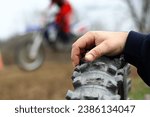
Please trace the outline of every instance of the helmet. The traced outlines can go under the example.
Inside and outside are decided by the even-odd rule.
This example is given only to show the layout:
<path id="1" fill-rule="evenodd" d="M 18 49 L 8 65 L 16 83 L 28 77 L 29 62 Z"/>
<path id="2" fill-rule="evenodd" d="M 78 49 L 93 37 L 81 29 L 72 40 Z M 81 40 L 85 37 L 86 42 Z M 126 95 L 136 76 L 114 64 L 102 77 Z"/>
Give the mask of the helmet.
<path id="1" fill-rule="evenodd" d="M 64 2 L 64 0 L 52 0 L 52 3 L 55 3 Z"/>
<path id="2" fill-rule="evenodd" d="M 64 4 L 65 0 L 52 0 L 52 4 L 55 3 L 59 5 L 57 6 L 62 6 Z"/>

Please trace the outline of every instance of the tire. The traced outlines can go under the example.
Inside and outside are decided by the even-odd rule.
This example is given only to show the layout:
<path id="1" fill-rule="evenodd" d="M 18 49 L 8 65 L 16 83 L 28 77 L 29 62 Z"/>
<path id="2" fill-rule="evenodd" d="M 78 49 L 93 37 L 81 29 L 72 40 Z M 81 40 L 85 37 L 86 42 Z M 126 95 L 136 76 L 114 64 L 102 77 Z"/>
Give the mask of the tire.
<path id="1" fill-rule="evenodd" d="M 128 93 L 131 87 L 131 81 L 128 77 L 128 76 L 130 73 L 130 65 L 124 62 L 124 60 L 120 57 L 109 58 L 107 57 L 102 57 L 90 63 L 85 62 L 81 62 L 81 64 L 76 67 L 73 73 L 72 78 L 74 89 L 74 91 L 70 91 L 69 89 L 66 95 L 66 99 L 71 100 L 124 100 L 128 99 Z"/>
<path id="2" fill-rule="evenodd" d="M 43 44 L 40 48 L 37 56 L 35 59 L 30 59 L 29 56 L 29 49 L 31 46 L 33 42 L 32 41 L 28 41 L 26 42 L 21 44 L 17 50 L 16 56 L 16 60 L 17 64 L 19 67 L 20 68 L 26 71 L 32 71 L 37 69 L 43 64 L 45 56 Z"/>

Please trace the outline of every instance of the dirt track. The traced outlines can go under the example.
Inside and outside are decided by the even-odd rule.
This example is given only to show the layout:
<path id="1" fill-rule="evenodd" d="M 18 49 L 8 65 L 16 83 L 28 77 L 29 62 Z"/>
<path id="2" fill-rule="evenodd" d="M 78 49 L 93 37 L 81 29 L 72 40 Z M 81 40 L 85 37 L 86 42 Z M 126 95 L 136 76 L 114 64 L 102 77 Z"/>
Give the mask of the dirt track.
<path id="1" fill-rule="evenodd" d="M 70 55 L 66 54 L 55 54 L 54 57 L 50 57 L 46 60 L 42 66 L 42 67 L 35 71 L 31 72 L 26 72 L 21 70 L 15 65 L 8 66 L 6 67 L 1 71 L 0 72 L 0 99 L 65 99 L 65 96 L 68 89 L 72 88 L 71 80 L 72 70 L 72 66 L 70 60 Z"/>

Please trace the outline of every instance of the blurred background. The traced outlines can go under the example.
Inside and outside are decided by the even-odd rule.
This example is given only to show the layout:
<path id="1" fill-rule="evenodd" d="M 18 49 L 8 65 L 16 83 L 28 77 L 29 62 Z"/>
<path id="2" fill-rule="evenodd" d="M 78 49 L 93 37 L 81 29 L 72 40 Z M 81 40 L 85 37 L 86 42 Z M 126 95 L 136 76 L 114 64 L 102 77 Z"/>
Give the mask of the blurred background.
<path id="1" fill-rule="evenodd" d="M 71 45 L 77 38 L 81 36 L 85 33 L 90 30 L 124 31 L 128 31 L 133 30 L 143 32 L 145 33 L 150 32 L 150 0 L 68 0 L 73 10 L 73 14 L 71 18 L 71 33 L 69 42 L 63 42 L 56 39 L 58 33 L 56 27 L 52 25 L 58 11 L 60 10 L 56 4 L 52 8 L 51 0 L 1 0 L 0 7 L 0 99 L 48 99 L 52 100 L 61 99 L 65 99 L 65 96 L 68 89 L 73 89 L 71 79 L 73 68 L 71 63 L 70 56 Z M 150 89 L 139 77 L 136 72 L 136 67 L 135 69 L 132 65 L 131 69 L 132 87 L 129 96 L 132 99 L 149 99 Z M 48 32 L 46 36 L 44 32 L 46 30 Z"/>

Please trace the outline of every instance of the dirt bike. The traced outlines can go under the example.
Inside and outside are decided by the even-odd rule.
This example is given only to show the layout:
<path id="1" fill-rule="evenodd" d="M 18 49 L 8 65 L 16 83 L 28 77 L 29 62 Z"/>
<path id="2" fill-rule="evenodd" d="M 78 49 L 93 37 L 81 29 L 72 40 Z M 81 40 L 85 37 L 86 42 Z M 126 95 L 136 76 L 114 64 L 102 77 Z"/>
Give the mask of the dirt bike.
<path id="1" fill-rule="evenodd" d="M 81 26 L 76 26 L 75 32 L 71 34 L 69 39 L 71 39 L 66 43 L 64 43 L 61 38 L 62 37 L 57 36 L 57 31 L 53 25 L 53 23 L 42 29 L 38 28 L 29 29 L 29 31 L 28 35 L 30 34 L 30 36 L 26 36 L 29 38 L 25 41 L 25 42 L 21 44 L 17 47 L 16 54 L 16 58 L 17 64 L 19 67 L 20 68 L 27 71 L 31 71 L 35 70 L 41 66 L 44 61 L 45 56 L 44 47 L 44 43 L 46 42 L 50 48 L 51 50 L 56 51 L 60 51 L 58 52 L 65 51 L 69 51 L 71 48 L 72 43 L 78 38 L 77 37 L 81 36 L 81 32 L 83 35 L 86 31 L 87 32 L 85 25 Z M 47 35 L 45 35 L 45 30 L 47 30 Z M 76 31 L 79 30 L 79 32 Z M 83 29 L 84 27 L 84 31 Z"/>
<path id="2" fill-rule="evenodd" d="M 74 91 L 71 91 L 69 89 L 66 95 L 66 99 L 71 100 L 127 100 L 128 98 L 128 92 L 130 91 L 131 87 L 131 79 L 129 78 L 130 70 L 130 65 L 124 61 L 123 57 L 106 57 L 104 56 L 94 61 L 89 63 L 90 62 L 81 61 L 80 63 L 75 69 L 72 76 L 72 80 L 74 88 Z"/>
<path id="3" fill-rule="evenodd" d="M 57 29 L 53 23 L 50 23 L 44 27 L 36 26 L 32 26 L 28 28 L 27 29 L 26 33 L 32 35 L 28 37 L 30 39 L 28 39 L 23 43 L 19 44 L 16 51 L 16 62 L 19 67 L 20 68 L 27 71 L 31 71 L 35 70 L 41 66 L 44 61 L 45 56 L 44 49 L 44 43 L 48 43 L 48 45 L 52 51 L 67 51 L 71 49 L 72 42 L 80 36 L 89 30 L 89 26 L 84 22 L 79 22 L 75 24 L 74 24 L 71 29 L 71 34 L 69 39 L 71 39 L 66 43 L 62 42 L 62 41 L 61 37 L 57 35 Z M 45 36 L 45 32 L 46 30 L 47 34 Z"/>

